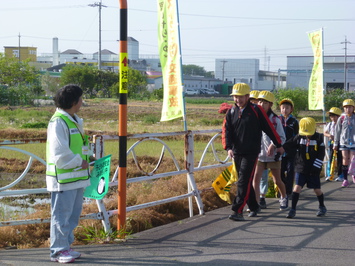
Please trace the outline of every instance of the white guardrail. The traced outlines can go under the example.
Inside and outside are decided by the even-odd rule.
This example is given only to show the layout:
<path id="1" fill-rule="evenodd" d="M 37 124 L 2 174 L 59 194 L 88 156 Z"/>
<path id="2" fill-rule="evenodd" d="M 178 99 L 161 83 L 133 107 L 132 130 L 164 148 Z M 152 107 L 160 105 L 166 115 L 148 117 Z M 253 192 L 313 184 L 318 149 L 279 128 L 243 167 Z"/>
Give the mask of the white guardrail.
<path id="1" fill-rule="evenodd" d="M 188 198 L 189 202 L 189 216 L 193 216 L 192 198 L 195 198 L 199 210 L 199 214 L 204 214 L 202 201 L 200 196 L 200 192 L 197 188 L 194 176 L 194 172 L 223 167 L 226 167 L 232 164 L 227 157 L 222 160 L 218 157 L 214 142 L 221 134 L 221 130 L 203 130 L 199 131 L 186 131 L 166 133 L 136 134 L 130 135 L 126 138 L 138 140 L 127 150 L 127 158 L 132 154 L 136 167 L 141 171 L 142 176 L 127 179 L 127 184 L 183 174 L 187 175 L 188 190 L 185 194 L 152 202 L 126 207 L 127 212 Z M 45 142 L 47 140 L 41 139 L 39 140 L 7 140 L 0 142 L 0 149 L 13 150 L 25 154 L 29 156 L 29 160 L 25 169 L 16 180 L 10 184 L 0 188 L 0 197 L 9 197 L 21 195 L 38 194 L 48 193 L 46 188 L 26 189 L 16 190 L 12 189 L 15 185 L 24 180 L 26 175 L 30 169 L 34 158 L 45 165 L 45 161 L 37 156 L 27 151 L 12 147 L 17 144 L 36 144 Z M 136 156 L 135 148 L 145 141 L 156 141 L 162 145 L 160 157 L 156 166 L 151 172 L 145 172 L 140 165 L 137 154 Z M 106 210 L 104 202 L 106 198 L 96 201 L 98 208 L 98 212 L 84 215 L 79 219 L 92 219 L 101 220 L 104 228 L 106 232 L 111 231 L 109 217 L 118 214 L 118 210 Z M 174 154 L 164 140 L 164 137 L 173 137 L 175 136 L 184 136 L 184 145 L 185 159 L 183 168 L 180 166 Z M 114 135 L 94 135 L 92 138 L 93 151 L 96 158 L 101 158 L 105 156 L 104 151 L 105 141 L 117 141 L 117 146 L 119 137 Z M 200 159 L 195 168 L 194 137 L 197 135 L 208 135 L 210 138 L 203 151 Z M 50 217 L 46 219 L 16 220 L 6 221 L 0 221 L 0 227 L 27 224 L 46 223 L 50 223 Z M 156 174 L 166 153 L 170 155 L 174 163 L 176 170 L 174 171 Z M 111 179 L 109 187 L 118 186 L 118 166 L 115 172 Z M 213 156 L 213 160 L 217 164 L 209 164 L 205 162 L 206 157 L 210 152 Z"/>

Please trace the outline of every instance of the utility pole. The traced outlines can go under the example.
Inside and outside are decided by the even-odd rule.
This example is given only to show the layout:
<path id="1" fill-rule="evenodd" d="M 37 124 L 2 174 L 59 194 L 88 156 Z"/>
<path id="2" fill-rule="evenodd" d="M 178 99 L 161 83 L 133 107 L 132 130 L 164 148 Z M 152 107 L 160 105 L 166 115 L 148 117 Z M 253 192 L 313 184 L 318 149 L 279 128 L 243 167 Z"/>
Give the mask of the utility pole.
<path id="1" fill-rule="evenodd" d="M 345 52 L 344 61 L 344 91 L 348 91 L 347 82 L 347 44 L 351 44 L 351 42 L 347 41 L 347 36 L 345 36 L 345 42 L 341 42 L 341 44 L 345 44 L 345 49 L 344 47 Z"/>
<path id="2" fill-rule="evenodd" d="M 93 4 L 89 4 L 90 7 L 99 7 L 99 43 L 98 60 L 98 68 L 100 71 L 101 67 L 101 11 L 102 7 L 108 7 L 102 4 L 102 0 L 99 1 L 101 2 L 96 2 Z"/>
<path id="3" fill-rule="evenodd" d="M 264 69 L 266 72 L 267 66 L 267 49 L 265 45 L 264 52 Z"/>
<path id="4" fill-rule="evenodd" d="M 229 62 L 225 60 L 220 61 L 222 62 L 222 80 L 224 85 L 224 74 L 225 70 L 224 72 L 225 68 L 225 63 Z"/>
<path id="5" fill-rule="evenodd" d="M 19 36 L 19 43 L 18 47 L 19 51 L 18 50 L 19 53 L 18 54 L 19 62 L 21 62 L 20 53 L 21 46 L 20 45 L 20 40 L 21 36 L 19 32 L 18 38 Z"/>

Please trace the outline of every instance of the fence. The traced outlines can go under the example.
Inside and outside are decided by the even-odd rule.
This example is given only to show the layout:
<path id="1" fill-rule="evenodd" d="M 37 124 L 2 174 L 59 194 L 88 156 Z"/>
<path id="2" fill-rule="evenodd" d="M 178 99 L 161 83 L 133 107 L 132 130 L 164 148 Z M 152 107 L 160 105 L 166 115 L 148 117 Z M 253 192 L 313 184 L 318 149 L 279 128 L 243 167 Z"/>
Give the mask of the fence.
<path id="1" fill-rule="evenodd" d="M 218 154 L 221 150 L 216 149 L 215 141 L 219 140 L 219 147 L 221 147 L 220 140 L 221 130 L 203 130 L 199 131 L 186 131 L 166 133 L 136 134 L 128 136 L 128 139 L 135 140 L 134 144 L 127 150 L 127 157 L 131 155 L 136 166 L 142 174 L 142 176 L 127 179 L 127 184 L 136 182 L 140 182 L 178 175 L 186 174 L 188 191 L 185 194 L 152 202 L 126 207 L 127 212 L 188 198 L 189 204 L 189 215 L 193 217 L 193 206 L 192 199 L 194 198 L 198 207 L 199 214 L 203 214 L 203 204 L 200 196 L 200 192 L 197 188 L 194 176 L 195 172 L 216 168 L 229 166 L 228 158 L 220 159 Z M 27 151 L 19 149 L 13 146 L 19 144 L 36 144 L 46 142 L 42 139 L 40 140 L 22 140 L 18 141 L 10 140 L 0 142 L 0 149 L 12 150 L 26 154 L 29 158 L 26 168 L 18 178 L 10 184 L 0 188 L 0 197 L 8 197 L 22 195 L 37 194 L 48 193 L 46 188 L 28 189 L 23 189 L 15 190 L 11 189 L 20 182 L 23 182 L 31 167 L 33 160 L 36 159 L 45 165 L 45 161 L 37 156 Z M 162 146 L 158 162 L 152 171 L 148 172 L 142 168 L 135 149 L 145 141 L 153 141 Z M 98 208 L 98 212 L 84 215 L 80 219 L 95 219 L 101 221 L 106 232 L 111 230 L 109 219 L 112 216 L 117 214 L 118 210 L 106 210 L 104 202 L 106 198 L 96 201 Z M 114 135 L 94 135 L 92 139 L 92 148 L 96 158 L 103 158 L 105 151 L 105 142 L 112 141 L 118 141 L 119 137 Z M 181 136 L 184 140 L 184 163 L 183 168 L 178 162 L 174 153 L 164 139 Z M 50 222 L 50 218 L 42 219 L 0 221 L 0 227 L 5 226 L 27 224 L 46 223 Z M 208 141 L 202 152 L 201 156 L 197 164 L 195 161 L 195 136 L 205 136 Z M 173 159 L 176 170 L 157 174 L 157 172 L 166 153 Z M 109 187 L 118 186 L 118 167 L 111 179 Z M 206 162 L 206 156 L 210 156 L 215 163 L 213 164 Z"/>

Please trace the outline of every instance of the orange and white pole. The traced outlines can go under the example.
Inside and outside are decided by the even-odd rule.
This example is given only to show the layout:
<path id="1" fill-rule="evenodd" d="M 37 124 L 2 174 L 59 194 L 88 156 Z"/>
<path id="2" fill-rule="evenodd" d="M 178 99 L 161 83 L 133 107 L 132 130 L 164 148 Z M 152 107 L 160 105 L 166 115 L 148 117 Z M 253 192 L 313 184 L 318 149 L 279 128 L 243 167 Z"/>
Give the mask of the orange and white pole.
<path id="1" fill-rule="evenodd" d="M 119 140 L 119 161 L 118 184 L 118 215 L 117 228 L 121 235 L 122 238 L 124 235 L 126 224 L 126 180 L 127 154 L 126 156 L 127 148 L 127 111 L 128 77 L 128 64 L 127 41 L 127 4 L 127 0 L 119 0 L 120 8 L 120 30 L 119 53 L 119 112 L 118 116 L 119 124 L 118 130 Z"/>

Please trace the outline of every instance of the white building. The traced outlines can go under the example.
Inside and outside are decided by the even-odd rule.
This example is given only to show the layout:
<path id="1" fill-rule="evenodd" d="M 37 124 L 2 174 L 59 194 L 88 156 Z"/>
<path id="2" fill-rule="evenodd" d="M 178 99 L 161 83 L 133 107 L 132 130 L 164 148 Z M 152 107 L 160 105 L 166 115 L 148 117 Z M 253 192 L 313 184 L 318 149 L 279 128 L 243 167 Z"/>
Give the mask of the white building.
<path id="1" fill-rule="evenodd" d="M 221 85 L 223 83 L 221 80 L 213 78 L 208 78 L 200 76 L 197 76 L 183 75 L 183 85 L 185 89 L 189 88 L 195 90 L 199 92 L 204 89 L 216 89 L 217 85 Z M 148 72 L 148 78 L 150 74 L 152 78 L 148 79 L 148 82 L 149 90 L 152 90 L 162 88 L 163 81 L 162 77 L 161 72 L 156 72 L 154 76 Z"/>
<path id="2" fill-rule="evenodd" d="M 275 89 L 285 87 L 285 74 L 280 75 L 280 74 L 276 72 L 266 71 L 261 71 L 259 59 L 232 59 L 225 58 L 221 59 L 215 59 L 215 77 L 218 79 L 224 80 L 225 83 L 229 83 L 234 84 L 239 82 L 243 82 L 249 84 L 252 90 L 267 90 L 271 91 Z"/>
<path id="3" fill-rule="evenodd" d="M 344 74 L 345 64 L 345 56 L 324 56 L 323 65 L 324 70 L 323 75 L 324 85 L 326 89 L 337 88 L 344 89 L 345 78 L 346 79 L 347 89 L 351 91 L 355 91 L 355 56 L 346 56 L 346 75 Z M 287 70 L 282 70 L 287 72 L 287 88 L 294 88 L 298 87 L 303 88 L 308 88 L 309 81 L 313 66 L 314 56 L 287 56 Z"/>

